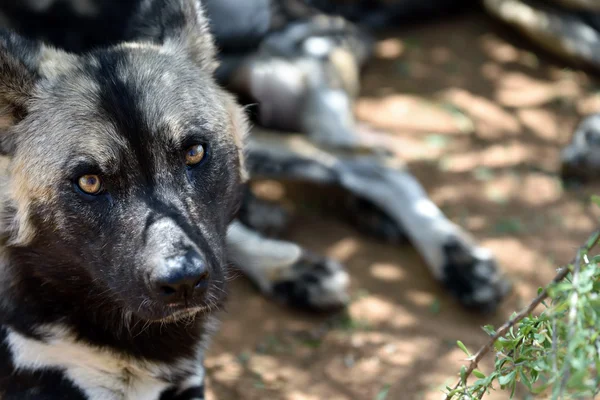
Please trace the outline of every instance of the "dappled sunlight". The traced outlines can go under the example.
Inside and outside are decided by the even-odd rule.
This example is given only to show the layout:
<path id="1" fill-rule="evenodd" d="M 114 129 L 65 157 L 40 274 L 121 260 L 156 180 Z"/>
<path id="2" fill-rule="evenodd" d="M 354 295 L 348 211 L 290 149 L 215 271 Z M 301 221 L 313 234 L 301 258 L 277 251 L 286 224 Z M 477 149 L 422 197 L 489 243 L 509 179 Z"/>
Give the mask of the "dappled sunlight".
<path id="1" fill-rule="evenodd" d="M 560 215 L 560 222 L 562 227 L 566 230 L 574 230 L 576 229 L 591 232 L 592 230 L 597 228 L 597 217 L 592 217 L 589 213 L 586 206 L 581 203 L 573 203 L 569 204 L 563 204 L 557 214 Z"/>
<path id="2" fill-rule="evenodd" d="M 354 256 L 359 249 L 360 245 L 359 241 L 354 238 L 345 238 L 340 240 L 336 243 L 329 247 L 328 252 L 328 256 L 340 261 L 344 262 Z"/>
<path id="3" fill-rule="evenodd" d="M 451 110 L 444 109 L 441 105 L 417 96 L 396 94 L 378 98 L 363 98 L 359 100 L 356 110 L 357 116 L 363 121 L 368 122 L 380 129 L 395 131 L 431 132 L 453 134 L 461 134 L 471 127 L 465 127 L 465 122 L 453 114 Z"/>
<path id="4" fill-rule="evenodd" d="M 281 201 L 285 195 L 285 188 L 283 184 L 279 182 L 272 180 L 262 180 L 264 181 L 257 182 L 253 184 L 253 190 L 257 195 L 266 200 L 271 201 Z"/>
<path id="5" fill-rule="evenodd" d="M 230 353 L 222 352 L 221 353 L 208 359 L 206 363 L 207 368 L 211 369 L 211 378 L 217 382 L 224 384 L 231 384 L 239 380 L 243 373 L 243 368 L 241 364 L 236 361 L 238 361 L 236 356 Z"/>
<path id="6" fill-rule="evenodd" d="M 276 385 L 279 382 L 284 382 L 291 378 L 308 381 L 310 376 L 299 368 L 295 368 L 290 366 L 282 365 L 281 364 L 276 356 L 264 355 L 257 355 L 250 358 L 247 363 L 247 368 L 256 375 L 261 377 L 261 380 L 266 384 Z"/>
<path id="7" fill-rule="evenodd" d="M 325 372 L 329 378 L 335 382 L 342 384 L 354 386 L 372 382 L 376 378 L 387 378 L 381 375 L 387 372 L 379 357 L 372 357 L 364 358 L 354 363 L 354 365 L 349 368 L 344 366 L 344 360 L 336 357 L 329 362 L 325 369 Z"/>
<path id="8" fill-rule="evenodd" d="M 499 63 L 505 64 L 508 63 L 516 63 L 522 60 L 526 57 L 527 52 L 518 49 L 517 47 L 498 38 L 495 34 L 488 33 L 482 35 L 479 40 L 480 47 L 489 58 Z"/>
<path id="9" fill-rule="evenodd" d="M 459 182 L 452 186 L 445 186 L 431 191 L 432 198 L 439 204 L 458 203 L 462 201 L 468 203 L 470 199 L 488 203 L 488 207 L 496 207 L 502 204 L 518 203 L 529 208 L 555 204 L 564 194 L 561 183 L 557 178 L 537 173 L 533 173 L 529 176 L 522 177 L 513 173 L 499 173 L 492 177 L 487 177 L 485 182 L 475 183 L 471 181 Z M 481 218 L 486 218 L 479 215 L 478 219 L 472 219 L 470 229 L 479 230 L 485 225 Z M 481 198 L 484 193 L 484 199 Z"/>
<path id="10" fill-rule="evenodd" d="M 554 81 L 541 80 L 520 72 L 511 72 L 506 74 L 497 82 L 498 86 L 495 96 L 498 102 L 504 106 L 511 107 L 535 107 L 545 105 L 559 99 L 572 99 L 582 95 L 583 91 L 580 85 L 576 82 L 566 79 Z"/>
<path id="11" fill-rule="evenodd" d="M 414 289 L 406 290 L 405 296 L 406 300 L 411 303 L 421 308 L 426 309 L 430 308 L 435 306 L 436 301 L 439 301 L 436 297 L 433 292 L 427 291 Z"/>
<path id="12" fill-rule="evenodd" d="M 524 144 L 517 140 L 513 140 L 500 144 L 492 145 L 480 150 L 474 150 L 467 152 L 449 155 L 445 156 L 442 161 L 444 171 L 458 173 L 471 171 L 477 167 L 498 168 L 502 168 L 517 167 L 524 164 L 539 163 L 544 169 L 553 170 L 557 170 L 559 159 L 555 147 L 538 145 L 539 146 Z"/>
<path id="13" fill-rule="evenodd" d="M 386 59 L 395 59 L 399 57 L 404 53 L 405 49 L 405 45 L 400 39 L 396 38 L 388 38 L 377 42 L 375 49 L 375 56 L 379 58 Z"/>
<path id="14" fill-rule="evenodd" d="M 524 300 L 532 298 L 536 296 L 538 287 L 543 286 L 552 279 L 555 274 L 555 267 L 551 262 L 548 256 L 538 249 L 532 248 L 530 244 L 525 241 L 515 238 L 505 237 L 485 240 L 483 244 L 492 250 L 507 272 L 513 279 L 517 283 L 514 289 L 515 295 Z"/>
<path id="15" fill-rule="evenodd" d="M 557 202 L 562 198 L 563 194 L 562 184 L 558 178 L 540 174 L 531 174 L 523 179 L 521 183 L 521 189 L 515 197 L 522 203 L 529 206 L 534 207 Z"/>
<path id="16" fill-rule="evenodd" d="M 391 282 L 395 281 L 399 281 L 405 276 L 405 272 L 397 266 L 392 264 L 376 263 L 370 266 L 371 275 L 375 278 L 385 281 L 389 281 Z"/>
<path id="17" fill-rule="evenodd" d="M 561 143 L 560 139 L 565 137 L 569 133 L 565 132 L 560 132 L 558 128 L 556 115 L 549 110 L 538 108 L 528 108 L 524 109 L 516 110 L 517 116 L 523 127 L 529 130 L 533 134 L 544 141 Z"/>
<path id="18" fill-rule="evenodd" d="M 477 135 L 484 138 L 495 139 L 508 135 L 513 136 L 520 133 L 521 127 L 517 118 L 503 109 L 498 105 L 482 96 L 478 96 L 466 90 L 457 88 L 453 88 L 443 93 L 442 97 L 459 108 L 459 109 L 467 114 L 474 122 Z"/>
<path id="19" fill-rule="evenodd" d="M 419 323 L 415 316 L 404 314 L 397 304 L 381 298 L 375 295 L 358 300 L 350 306 L 350 312 L 353 318 L 367 322 L 371 325 L 375 325 L 384 323 L 390 326 L 398 328 L 410 326 Z"/>
<path id="20" fill-rule="evenodd" d="M 321 400 L 319 396 L 306 394 L 299 391 L 292 391 L 292 392 L 286 395 L 285 399 L 288 400 Z"/>
<path id="21" fill-rule="evenodd" d="M 586 115 L 600 112 L 600 94 L 596 93 L 591 94 L 587 94 L 576 100 L 576 108 L 579 113 L 583 115 Z"/>

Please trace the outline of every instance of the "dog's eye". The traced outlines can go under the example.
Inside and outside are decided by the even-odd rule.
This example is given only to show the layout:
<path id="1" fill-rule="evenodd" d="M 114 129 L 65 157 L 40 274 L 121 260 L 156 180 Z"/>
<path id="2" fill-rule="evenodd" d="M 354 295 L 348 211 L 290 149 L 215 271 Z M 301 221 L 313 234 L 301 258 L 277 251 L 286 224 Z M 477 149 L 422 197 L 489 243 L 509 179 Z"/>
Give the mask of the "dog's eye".
<path id="1" fill-rule="evenodd" d="M 88 174 L 90 175 L 84 175 L 79 178 L 77 182 L 78 187 L 86 194 L 95 195 L 100 193 L 102 189 L 102 179 L 97 175 Z"/>
<path id="2" fill-rule="evenodd" d="M 199 163 L 204 159 L 205 155 L 205 150 L 204 145 L 198 144 L 190 147 L 186 150 L 185 158 L 186 165 L 191 166 L 197 165 Z"/>

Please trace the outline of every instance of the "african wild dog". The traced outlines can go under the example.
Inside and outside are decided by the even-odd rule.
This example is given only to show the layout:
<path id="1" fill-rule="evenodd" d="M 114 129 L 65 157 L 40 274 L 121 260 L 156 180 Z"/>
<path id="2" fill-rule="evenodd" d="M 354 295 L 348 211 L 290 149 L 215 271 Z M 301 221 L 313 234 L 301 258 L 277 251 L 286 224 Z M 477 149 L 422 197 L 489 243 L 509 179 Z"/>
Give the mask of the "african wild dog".
<path id="1" fill-rule="evenodd" d="M 242 144 L 247 125 L 239 106 L 213 79 L 215 50 L 201 7 L 195 0 L 145 0 L 141 2 L 121 2 L 120 18 L 109 12 L 110 24 L 90 38 L 93 45 L 86 52 L 70 53 L 6 31 L 0 32 L 0 97 L 1 149 L 5 158 L 2 171 L 2 256 L 0 319 L 0 398 L 7 400 L 48 399 L 160 399 L 203 399 L 203 352 L 215 324 L 213 313 L 222 304 L 227 276 L 225 240 L 228 226 L 238 207 L 244 178 Z M 23 7 L 33 2 L 3 2 L 7 20 L 16 24 Z M 104 12 L 89 1 L 84 13 Z M 34 2 L 51 6 L 52 1 Z"/>

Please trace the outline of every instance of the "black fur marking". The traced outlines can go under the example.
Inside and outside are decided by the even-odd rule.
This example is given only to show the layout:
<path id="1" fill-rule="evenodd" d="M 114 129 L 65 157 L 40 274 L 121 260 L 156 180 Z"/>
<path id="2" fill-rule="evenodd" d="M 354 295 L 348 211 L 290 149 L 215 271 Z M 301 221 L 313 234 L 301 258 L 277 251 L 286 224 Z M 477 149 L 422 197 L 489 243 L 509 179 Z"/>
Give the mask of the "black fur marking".
<path id="1" fill-rule="evenodd" d="M 274 237 L 280 236 L 285 230 L 289 223 L 290 217 L 284 208 L 277 204 L 260 199 L 253 194 L 250 188 L 246 186 L 244 192 L 244 198 L 237 217 L 244 225 L 267 236 Z"/>
<path id="2" fill-rule="evenodd" d="M 462 243 L 452 239 L 443 246 L 446 258 L 446 263 L 443 269 L 443 283 L 450 292 L 466 307 L 473 310 L 485 312 L 493 312 L 510 290 L 510 283 L 498 275 L 498 269 L 494 260 L 480 260 Z M 479 296 L 484 291 L 488 291 L 484 297 Z"/>
<path id="3" fill-rule="evenodd" d="M 139 106 L 141 88 L 137 88 L 127 84 L 120 75 L 122 68 L 120 66 L 125 64 L 128 53 L 115 51 L 98 53 L 96 59 L 99 65 L 93 75 L 97 78 L 100 89 L 100 105 L 104 118 L 113 122 L 118 133 L 127 140 L 130 149 L 135 152 L 134 159 L 139 165 L 126 165 L 127 168 L 141 172 L 143 180 L 140 185 L 154 185 L 153 178 L 156 173 L 151 148 L 162 145 L 156 142 L 152 133 L 155 127 L 151 127 Z"/>
<path id="4" fill-rule="evenodd" d="M 396 244 L 401 243 L 408 243 L 408 239 L 404 232 L 403 228 L 395 221 L 387 215 L 380 209 L 371 202 L 365 199 L 355 196 L 350 196 L 347 207 L 351 210 L 350 215 L 350 219 L 359 230 L 366 234 L 387 242 Z"/>
<path id="5" fill-rule="evenodd" d="M 176 388 L 165 391 L 161 396 L 159 400 L 204 400 L 205 398 L 204 392 L 205 392 L 204 386 L 200 386 L 198 387 L 194 387 L 187 389 L 182 392 L 178 394 L 178 390 Z"/>
<path id="6" fill-rule="evenodd" d="M 66 379 L 61 371 L 52 369 L 32 372 L 25 370 L 16 370 L 12 362 L 12 356 L 6 342 L 6 338 L 7 334 L 5 328 L 0 328 L 0 387 L 3 392 L 1 396 L 3 400 L 63 400 L 61 399 L 86 400 L 84 394 L 67 379 Z"/>
<path id="7" fill-rule="evenodd" d="M 339 183 L 339 177 L 337 172 L 312 160 L 300 158 L 286 157 L 279 159 L 275 156 L 267 154 L 262 154 L 257 151 L 250 151 L 247 158 L 247 167 L 253 177 L 262 178 L 280 178 L 306 180 L 305 176 L 309 171 L 310 175 L 310 181 L 321 184 L 335 185 Z"/>
<path id="8" fill-rule="evenodd" d="M 333 311 L 341 308 L 345 305 L 339 302 L 331 306 L 322 303 L 314 304 L 320 301 L 321 289 L 321 283 L 331 277 L 332 271 L 336 269 L 338 264 L 330 264 L 335 262 L 326 258 L 313 254 L 309 252 L 305 252 L 300 260 L 291 267 L 295 276 L 291 279 L 274 282 L 272 290 L 274 299 L 279 302 L 299 309 L 310 310 Z"/>

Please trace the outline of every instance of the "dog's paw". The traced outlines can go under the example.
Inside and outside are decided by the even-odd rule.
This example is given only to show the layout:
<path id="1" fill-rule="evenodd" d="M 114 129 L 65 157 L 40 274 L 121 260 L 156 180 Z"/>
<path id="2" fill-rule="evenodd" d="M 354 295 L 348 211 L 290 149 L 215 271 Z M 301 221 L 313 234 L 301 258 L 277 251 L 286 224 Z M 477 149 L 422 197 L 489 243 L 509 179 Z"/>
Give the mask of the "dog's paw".
<path id="1" fill-rule="evenodd" d="M 461 243 L 457 238 L 447 242 L 444 246 L 445 263 L 443 281 L 450 292 L 467 308 L 482 312 L 493 312 L 510 291 L 512 286 L 510 282 L 502 275 L 492 254 L 486 249 Z"/>
<path id="2" fill-rule="evenodd" d="M 395 244 L 407 242 L 407 238 L 402 227 L 381 210 L 370 202 L 360 197 L 352 196 L 348 200 L 347 205 L 350 215 L 350 220 L 356 227 L 360 231 L 375 238 L 386 242 Z"/>
<path id="3" fill-rule="evenodd" d="M 349 275 L 340 263 L 305 251 L 301 258 L 293 265 L 284 279 L 273 282 L 272 295 L 276 300 L 286 305 L 302 309 L 317 311 L 332 311 L 345 307 L 349 301 Z"/>

